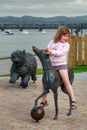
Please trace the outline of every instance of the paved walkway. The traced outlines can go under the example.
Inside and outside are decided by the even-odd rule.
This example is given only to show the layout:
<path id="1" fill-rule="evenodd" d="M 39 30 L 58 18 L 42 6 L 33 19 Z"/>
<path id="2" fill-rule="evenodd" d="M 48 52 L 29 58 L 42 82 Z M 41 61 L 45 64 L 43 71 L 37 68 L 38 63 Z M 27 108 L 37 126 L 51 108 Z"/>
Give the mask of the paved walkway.
<path id="1" fill-rule="evenodd" d="M 75 79 L 80 80 L 87 80 L 87 72 L 82 72 L 84 73 L 75 73 Z"/>
<path id="2" fill-rule="evenodd" d="M 87 85 L 87 81 L 85 79 L 84 82 L 81 80 L 74 80 L 73 87 L 78 104 L 78 109 L 70 116 L 69 117 L 66 115 L 68 111 L 69 107 L 69 103 L 68 96 L 62 92 L 60 88 L 58 89 L 59 93 L 58 100 L 59 98 L 58 106 L 59 104 L 59 117 L 57 121 L 53 120 L 55 108 L 54 105 L 54 100 L 52 91 L 49 93 L 47 98 L 49 105 L 48 104 L 45 108 L 44 106 L 45 115 L 43 119 L 38 123 L 35 122 L 31 117 L 30 113 L 32 108 L 33 108 L 35 99 L 37 97 L 41 94 L 42 90 L 42 80 L 40 76 L 37 81 L 33 85 L 32 81 L 29 81 L 29 84 L 27 88 L 25 89 L 21 89 L 19 86 L 20 80 L 16 82 L 18 83 L 13 84 L 9 84 L 9 77 L 3 78 L 1 76 L 0 81 L 0 130 L 87 130 L 87 100 L 86 102 L 87 96 L 87 88 L 86 90 Z M 40 102 L 42 100 L 39 100 L 39 104 Z"/>

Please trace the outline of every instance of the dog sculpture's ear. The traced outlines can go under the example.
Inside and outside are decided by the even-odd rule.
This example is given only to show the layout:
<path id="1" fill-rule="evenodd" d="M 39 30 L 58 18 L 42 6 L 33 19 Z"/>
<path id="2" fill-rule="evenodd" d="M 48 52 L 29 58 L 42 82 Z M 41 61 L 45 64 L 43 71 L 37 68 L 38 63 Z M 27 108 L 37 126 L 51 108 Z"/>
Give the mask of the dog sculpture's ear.
<path id="1" fill-rule="evenodd" d="M 26 52 L 24 49 L 23 51 L 24 55 Z"/>

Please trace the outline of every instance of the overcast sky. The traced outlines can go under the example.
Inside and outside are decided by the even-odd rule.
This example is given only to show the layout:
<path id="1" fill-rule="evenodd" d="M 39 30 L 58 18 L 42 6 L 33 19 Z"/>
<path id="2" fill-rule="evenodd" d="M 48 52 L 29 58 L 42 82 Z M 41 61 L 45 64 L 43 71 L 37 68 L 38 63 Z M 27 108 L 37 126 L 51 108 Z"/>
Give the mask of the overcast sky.
<path id="1" fill-rule="evenodd" d="M 87 0 L 0 0 L 0 17 L 5 16 L 16 16 L 20 17 L 26 15 L 31 16 L 42 17 L 46 17 L 63 16 L 80 16 L 87 15 Z"/>

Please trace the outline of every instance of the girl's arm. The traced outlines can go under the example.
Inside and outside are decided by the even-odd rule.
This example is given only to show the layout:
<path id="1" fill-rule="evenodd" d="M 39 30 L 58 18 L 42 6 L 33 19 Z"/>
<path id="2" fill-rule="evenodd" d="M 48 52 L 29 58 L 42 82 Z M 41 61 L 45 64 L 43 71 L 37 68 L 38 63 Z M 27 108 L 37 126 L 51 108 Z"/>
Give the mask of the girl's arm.
<path id="1" fill-rule="evenodd" d="M 54 49 L 50 51 L 50 53 L 51 55 L 60 56 L 68 53 L 69 49 L 69 44 L 68 44 L 61 49 L 57 48 L 59 49 L 56 48 L 54 51 Z"/>
<path id="2" fill-rule="evenodd" d="M 65 46 L 62 46 L 62 48 L 58 46 L 59 47 L 53 48 L 52 47 L 51 41 L 48 45 L 48 47 L 44 49 L 46 51 L 50 54 L 55 56 L 59 56 L 67 54 L 69 50 L 70 46 L 69 42 L 68 44 L 67 42 Z"/>

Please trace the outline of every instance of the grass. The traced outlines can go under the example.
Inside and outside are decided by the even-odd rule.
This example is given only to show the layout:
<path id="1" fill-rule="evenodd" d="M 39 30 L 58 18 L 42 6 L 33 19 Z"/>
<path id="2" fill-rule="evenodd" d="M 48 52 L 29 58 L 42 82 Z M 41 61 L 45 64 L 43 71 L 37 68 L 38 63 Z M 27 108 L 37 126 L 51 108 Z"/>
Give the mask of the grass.
<path id="1" fill-rule="evenodd" d="M 75 74 L 76 73 L 87 72 L 87 65 L 78 65 L 74 67 L 72 67 L 72 68 Z M 36 75 L 37 74 L 38 75 L 42 75 L 43 73 L 43 69 L 37 69 Z M 11 75 L 9 74 L 2 74 L 4 75 L 0 75 L 0 77 L 6 77 Z"/>
<path id="2" fill-rule="evenodd" d="M 78 65 L 74 67 L 72 67 L 72 68 L 75 74 L 76 73 L 87 72 L 87 65 Z"/>

